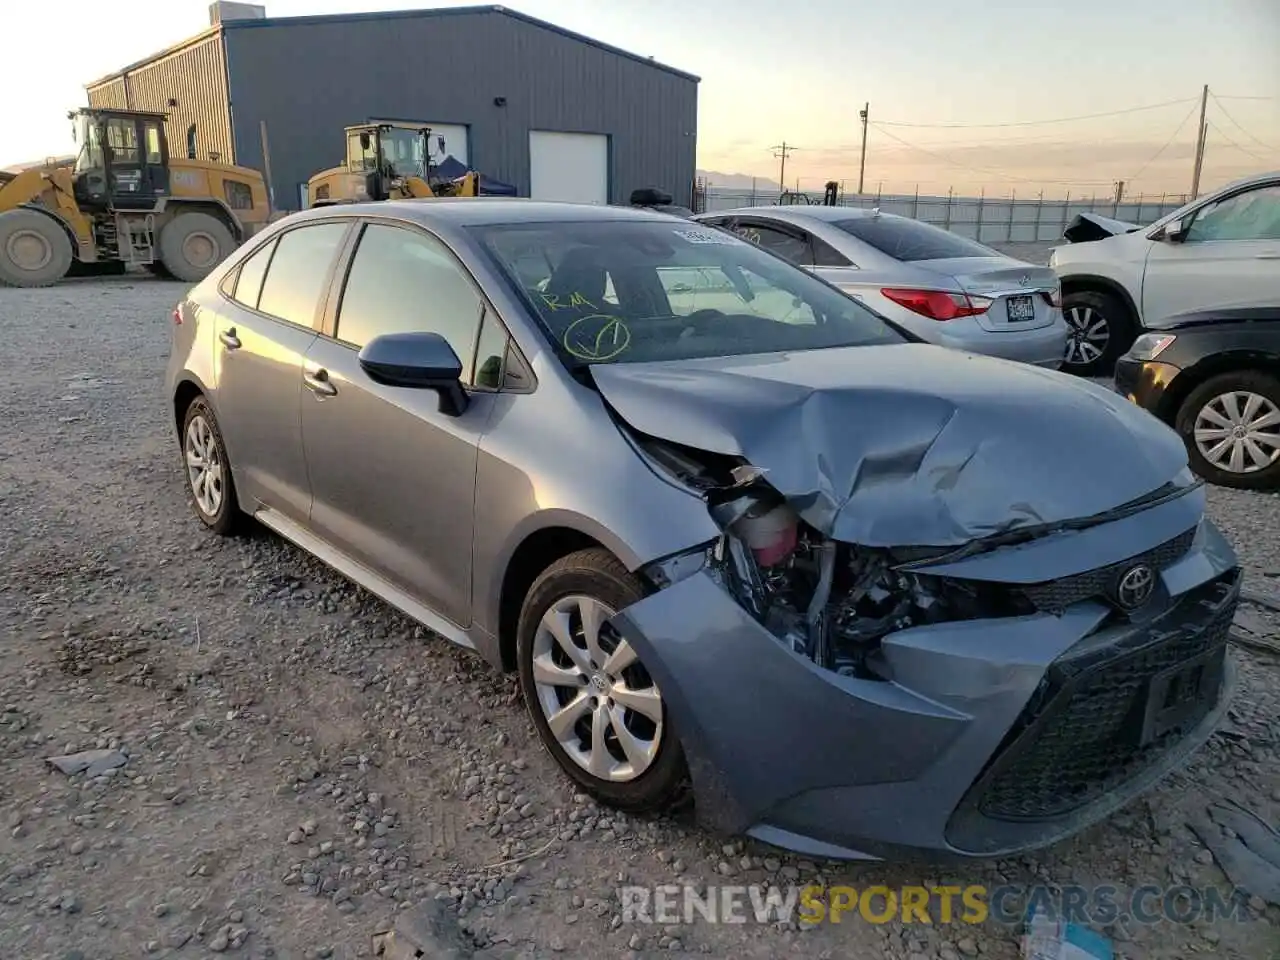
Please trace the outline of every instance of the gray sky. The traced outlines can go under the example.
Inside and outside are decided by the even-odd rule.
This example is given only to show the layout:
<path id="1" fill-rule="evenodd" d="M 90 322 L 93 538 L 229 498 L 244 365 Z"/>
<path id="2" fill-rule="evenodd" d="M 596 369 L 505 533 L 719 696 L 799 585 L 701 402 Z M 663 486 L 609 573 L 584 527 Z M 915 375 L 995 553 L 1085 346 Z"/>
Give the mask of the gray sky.
<path id="1" fill-rule="evenodd" d="M 513 8 L 700 75 L 699 168 L 777 179 L 779 165 L 770 148 L 784 139 L 799 147 L 788 161 L 787 183 L 813 187 L 828 179 L 857 180 L 860 129 L 857 110 L 871 101 L 866 184 L 890 191 L 957 192 L 1109 194 L 1116 179 L 1128 180 L 1127 193 L 1185 193 L 1189 185 L 1199 93 L 1206 82 L 1212 92 L 1204 187 L 1259 170 L 1280 168 L 1280 0 L 988 0 L 966 3 L 942 0 L 860 4 L 831 0 L 515 0 Z M 170 0 L 112 8 L 97 0 L 60 0 L 55 4 L 9 3 L 0 22 L 8 43 L 0 67 L 0 165 L 72 151 L 65 111 L 85 102 L 84 83 L 197 32 L 207 25 L 206 0 Z M 268 16 L 285 16 L 466 3 L 362 0 L 267 0 Z M 1090 119 L 1042 123 L 1087 114 Z"/>

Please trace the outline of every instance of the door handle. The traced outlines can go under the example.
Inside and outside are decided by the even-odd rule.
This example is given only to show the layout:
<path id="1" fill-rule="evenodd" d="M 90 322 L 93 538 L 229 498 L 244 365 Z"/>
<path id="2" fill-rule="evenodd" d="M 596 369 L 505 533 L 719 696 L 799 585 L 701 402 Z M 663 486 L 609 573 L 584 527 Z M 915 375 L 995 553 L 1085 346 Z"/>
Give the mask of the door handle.
<path id="1" fill-rule="evenodd" d="M 236 334 L 236 329 L 233 327 L 219 333 L 219 338 L 226 348 L 230 350 L 238 349 L 243 345 Z"/>
<path id="2" fill-rule="evenodd" d="M 303 374 L 304 384 L 318 397 L 334 396 L 337 392 L 336 386 L 330 381 L 327 371 L 320 367 L 308 367 Z"/>

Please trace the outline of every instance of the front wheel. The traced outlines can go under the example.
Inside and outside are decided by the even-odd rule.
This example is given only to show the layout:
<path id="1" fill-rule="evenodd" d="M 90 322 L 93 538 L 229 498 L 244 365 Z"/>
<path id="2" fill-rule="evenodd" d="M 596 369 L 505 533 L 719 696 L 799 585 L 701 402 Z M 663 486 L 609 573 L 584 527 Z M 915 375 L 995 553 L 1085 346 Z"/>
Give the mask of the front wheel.
<path id="1" fill-rule="evenodd" d="M 536 580 L 523 604 L 518 628 L 517 649 L 520 683 L 534 726 L 547 749 L 573 781 L 601 803 L 629 812 L 649 812 L 669 807 L 682 796 L 687 780 L 684 757 L 659 688 L 633 648 L 607 622 L 616 612 L 644 598 L 642 583 L 611 554 L 599 548 L 576 552 L 554 563 Z"/>
<path id="2" fill-rule="evenodd" d="M 1099 376 L 1111 374 L 1117 359 L 1130 347 L 1136 333 L 1135 321 L 1122 301 L 1114 295 L 1095 291 L 1080 291 L 1064 295 L 1062 311 L 1068 326 L 1068 334 L 1062 371 L 1084 376 Z"/>
<path id="3" fill-rule="evenodd" d="M 0 284 L 18 287 L 41 287 L 53 285 L 66 276 L 72 265 L 74 257 L 71 241 L 59 223 L 50 216 L 36 210 L 19 208 L 0 213 Z"/>
<path id="4" fill-rule="evenodd" d="M 1280 380 L 1263 372 L 1244 370 L 1214 377 L 1197 387 L 1180 406 L 1175 425 L 1187 448 L 1190 462 L 1195 472 L 1214 484 L 1241 489 L 1268 490 L 1280 488 Z"/>

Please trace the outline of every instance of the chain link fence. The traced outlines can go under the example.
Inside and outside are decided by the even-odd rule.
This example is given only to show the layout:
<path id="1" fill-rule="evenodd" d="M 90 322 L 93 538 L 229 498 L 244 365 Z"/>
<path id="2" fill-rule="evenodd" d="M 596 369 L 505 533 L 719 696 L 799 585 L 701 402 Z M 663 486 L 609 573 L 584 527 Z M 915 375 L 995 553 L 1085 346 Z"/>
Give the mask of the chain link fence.
<path id="1" fill-rule="evenodd" d="M 839 194 L 836 205 L 858 208 L 878 208 L 883 212 L 911 217 L 986 243 L 1034 243 L 1058 240 L 1075 215 L 1090 212 L 1144 226 L 1187 203 L 1187 195 L 1141 195 L 1117 201 L 1113 198 L 1072 198 L 1069 194 L 1061 199 L 1003 197 L 907 194 Z M 777 204 L 822 204 L 823 191 L 785 191 L 781 193 L 739 190 L 698 183 L 694 190 L 694 208 L 698 213 Z"/>

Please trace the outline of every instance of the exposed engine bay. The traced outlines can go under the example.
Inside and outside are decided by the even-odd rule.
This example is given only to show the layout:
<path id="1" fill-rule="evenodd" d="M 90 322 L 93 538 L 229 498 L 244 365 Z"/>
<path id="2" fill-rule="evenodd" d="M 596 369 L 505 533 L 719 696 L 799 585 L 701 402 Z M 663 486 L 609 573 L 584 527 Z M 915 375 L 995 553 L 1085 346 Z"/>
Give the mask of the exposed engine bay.
<path id="1" fill-rule="evenodd" d="M 712 516 L 724 532 L 712 549 L 712 563 L 722 582 L 757 620 L 792 650 L 841 675 L 888 680 L 888 671 L 879 653 L 882 638 L 912 626 L 1034 613 L 1034 607 L 1020 596 L 995 584 L 914 573 L 900 568 L 922 558 L 919 551 L 862 547 L 830 539 L 802 520 L 785 498 L 766 481 L 764 471 L 737 458 L 699 451 L 653 438 L 636 436 L 638 446 L 664 470 L 705 498 Z"/>

